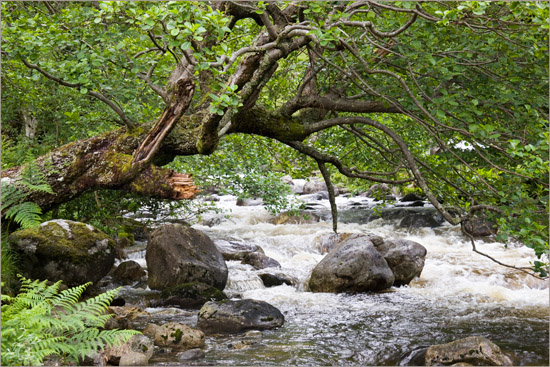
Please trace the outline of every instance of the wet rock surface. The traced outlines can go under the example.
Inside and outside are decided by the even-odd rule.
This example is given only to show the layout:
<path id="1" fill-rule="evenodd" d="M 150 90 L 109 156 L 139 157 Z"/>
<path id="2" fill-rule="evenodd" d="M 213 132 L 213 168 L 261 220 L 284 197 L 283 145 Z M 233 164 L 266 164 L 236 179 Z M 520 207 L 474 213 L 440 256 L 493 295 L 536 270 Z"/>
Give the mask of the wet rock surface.
<path id="1" fill-rule="evenodd" d="M 152 339 L 146 336 L 137 334 L 131 337 L 127 342 L 115 347 L 107 348 L 101 353 L 100 358 L 103 361 L 112 365 L 130 366 L 141 365 L 146 365 L 153 354 L 154 350 L 154 345 Z"/>
<path id="2" fill-rule="evenodd" d="M 115 257 L 115 243 L 109 236 L 92 226 L 84 223 L 58 219 L 45 222 L 35 228 L 26 229 L 15 232 L 8 237 L 18 257 L 20 266 L 19 271 L 28 278 L 55 281 L 62 280 L 66 286 L 71 287 L 89 282 L 96 283 L 110 271 L 114 263 Z"/>
<path id="3" fill-rule="evenodd" d="M 112 274 L 113 279 L 122 284 L 131 284 L 140 281 L 144 280 L 146 276 L 145 270 L 136 262 L 132 260 L 128 260 L 119 264 Z"/>
<path id="4" fill-rule="evenodd" d="M 284 321 L 284 317 L 278 309 L 266 302 L 248 299 L 241 300 L 232 300 L 217 302 L 207 302 L 201 309 L 198 316 L 197 327 L 202 330 L 207 334 L 226 333 L 238 333 L 249 330 L 261 330 L 277 328 L 283 325 Z"/>
<path id="5" fill-rule="evenodd" d="M 256 252 L 252 252 L 244 255 L 241 263 L 250 265 L 258 270 L 268 268 L 280 268 L 281 266 L 279 262 L 274 259 L 269 257 L 262 253 Z"/>
<path id="6" fill-rule="evenodd" d="M 468 233 L 474 237 L 486 237 L 491 236 L 497 234 L 497 228 L 496 223 L 490 221 L 482 218 L 472 218 L 464 221 L 464 230 Z"/>
<path id="7" fill-rule="evenodd" d="M 393 273 L 395 279 L 393 285 L 398 286 L 409 284 L 415 277 L 419 277 L 424 267 L 424 261 L 427 251 L 425 247 L 418 243 L 413 241 L 398 239 L 394 240 L 388 240 L 375 244 L 376 248 L 385 259 Z"/>
<path id="8" fill-rule="evenodd" d="M 183 308 L 193 308 L 200 309 L 204 303 L 214 300 L 220 301 L 228 297 L 220 290 L 212 286 L 198 282 L 194 282 L 192 283 L 185 283 L 163 290 L 158 301 L 153 305 L 158 306 L 177 306 Z"/>
<path id="9" fill-rule="evenodd" d="M 429 347 L 426 352 L 425 359 L 426 366 L 447 365 L 451 365 L 461 363 L 468 363 L 472 365 L 479 365 L 498 366 L 513 365 L 512 360 L 501 351 L 500 347 L 495 344 L 485 337 L 477 336 L 470 337 L 454 341 L 446 344 L 434 345 Z"/>
<path id="10" fill-rule="evenodd" d="M 240 241 L 222 240 L 215 240 L 214 242 L 217 249 L 221 252 L 224 259 L 227 260 L 242 260 L 244 257 L 246 255 L 253 252 L 264 253 L 263 249 L 259 246 Z"/>
<path id="11" fill-rule="evenodd" d="M 160 290 L 183 283 L 199 282 L 207 284 L 223 290 L 227 281 L 228 270 L 222 255 L 208 236 L 202 232 L 180 224 L 168 224 L 158 228 L 151 234 L 151 238 L 147 246 L 146 257 L 148 272 L 148 283 L 150 288 Z"/>
<path id="12" fill-rule="evenodd" d="M 391 287 L 394 282 L 394 276 L 386 261 L 383 257 L 376 249 L 373 243 L 366 236 L 358 235 L 352 235 L 342 242 L 322 259 L 313 270 L 309 284 L 310 290 L 314 292 L 329 292 L 334 293 L 379 291 Z"/>

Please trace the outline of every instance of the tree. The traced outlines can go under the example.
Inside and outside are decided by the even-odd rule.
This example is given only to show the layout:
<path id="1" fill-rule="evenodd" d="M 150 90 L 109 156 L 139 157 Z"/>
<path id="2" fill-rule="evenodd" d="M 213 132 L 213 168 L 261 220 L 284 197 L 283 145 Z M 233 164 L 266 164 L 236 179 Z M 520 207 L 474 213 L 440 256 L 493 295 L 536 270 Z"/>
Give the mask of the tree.
<path id="1" fill-rule="evenodd" d="M 45 90 L 70 90 L 91 108 L 120 127 L 58 147 L 36 159 L 55 194 L 31 193 L 30 198 L 46 210 L 92 189 L 123 189 L 150 196 L 177 199 L 194 197 L 196 190 L 189 176 L 160 167 L 178 156 L 214 153 L 221 139 L 231 134 L 253 134 L 276 140 L 315 160 L 329 188 L 335 231 L 337 218 L 331 177 L 339 176 L 397 185 L 415 184 L 450 224 L 463 224 L 478 214 L 497 220 L 502 240 L 511 235 L 534 249 L 539 259 L 533 266 L 544 276 L 548 239 L 548 3 L 539 2 L 312 2 L 175 2 L 3 3 L 3 55 L 10 82 L 3 76 L 4 93 L 39 88 L 23 74 L 22 69 Z M 10 167 L 2 173 L 3 179 L 18 181 L 23 167 Z M 18 98 L 2 109 L 15 110 Z M 38 115 L 34 112 L 39 124 L 52 125 Z"/>

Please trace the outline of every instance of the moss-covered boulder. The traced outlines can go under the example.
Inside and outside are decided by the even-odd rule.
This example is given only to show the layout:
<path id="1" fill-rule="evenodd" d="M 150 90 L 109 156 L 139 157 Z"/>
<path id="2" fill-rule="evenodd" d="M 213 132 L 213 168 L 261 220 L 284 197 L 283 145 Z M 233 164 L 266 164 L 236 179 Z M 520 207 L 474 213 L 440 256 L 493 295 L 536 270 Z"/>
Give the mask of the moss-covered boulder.
<path id="1" fill-rule="evenodd" d="M 185 283 L 172 287 L 170 287 L 162 291 L 161 298 L 158 302 L 160 306 L 177 306 L 183 308 L 200 309 L 206 302 L 214 300 L 216 301 L 220 301 L 228 298 L 222 291 L 212 286 L 198 282 L 194 282 L 192 283 Z"/>
<path id="2" fill-rule="evenodd" d="M 146 249 L 146 256 L 148 275 L 148 284 L 151 289 L 161 290 L 184 283 L 201 282 L 223 290 L 227 282 L 228 270 L 222 255 L 210 238 L 204 233 L 180 224 L 168 224 L 159 227 L 152 233 Z"/>
<path id="3" fill-rule="evenodd" d="M 54 220 L 42 223 L 39 227 L 17 231 L 8 237 L 20 260 L 20 270 L 24 276 L 34 279 L 47 279 L 53 281 L 62 280 L 64 284 L 70 287 L 89 282 L 96 283 L 110 271 L 114 264 L 115 254 L 115 243 L 108 235 L 88 224 L 66 220 Z"/>

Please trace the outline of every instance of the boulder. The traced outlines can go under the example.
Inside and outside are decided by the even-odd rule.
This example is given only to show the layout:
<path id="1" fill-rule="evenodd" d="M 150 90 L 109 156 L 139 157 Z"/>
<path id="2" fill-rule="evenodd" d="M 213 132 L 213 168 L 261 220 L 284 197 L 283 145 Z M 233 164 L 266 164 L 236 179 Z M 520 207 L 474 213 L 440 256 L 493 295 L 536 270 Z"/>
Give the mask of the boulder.
<path id="1" fill-rule="evenodd" d="M 241 300 L 229 300 L 218 302 L 207 302 L 201 309 L 198 316 L 197 327 L 202 330 L 207 334 L 226 333 L 238 333 L 249 330 L 260 330 L 271 329 L 282 326 L 284 322 L 284 317 L 278 309 L 266 302 L 248 299 Z"/>
<path id="2" fill-rule="evenodd" d="M 223 292 L 216 288 L 206 284 L 197 282 L 193 283 L 185 283 L 172 287 L 167 288 L 161 292 L 161 298 L 158 306 L 176 306 L 184 308 L 200 309 L 204 303 L 213 300 L 220 301 L 228 298 Z"/>
<path id="3" fill-rule="evenodd" d="M 205 344 L 205 336 L 203 332 L 192 328 L 186 325 L 175 322 L 170 322 L 160 326 L 155 324 L 148 324 L 143 331 L 143 334 L 152 337 L 156 346 L 173 348 L 180 350 L 185 350 L 203 347 Z"/>
<path id="4" fill-rule="evenodd" d="M 352 233 L 334 233 L 330 233 L 319 236 L 314 240 L 315 246 L 322 255 L 329 252 L 336 247 L 343 241 L 352 236 Z M 384 242 L 383 238 L 379 236 L 372 234 L 364 234 L 364 236 L 368 237 L 374 245 L 381 244 Z"/>
<path id="5" fill-rule="evenodd" d="M 425 199 L 419 195 L 415 193 L 411 192 L 403 196 L 400 200 L 402 202 L 409 202 L 422 201 Z"/>
<path id="6" fill-rule="evenodd" d="M 252 266 L 258 270 L 268 268 L 280 268 L 281 266 L 279 262 L 274 259 L 267 256 L 262 253 L 256 252 L 252 252 L 244 255 L 244 256 L 241 262 L 243 264 L 247 264 Z"/>
<path id="7" fill-rule="evenodd" d="M 367 236 L 361 235 L 352 235 L 342 242 L 322 259 L 313 270 L 309 283 L 310 290 L 314 292 L 330 292 L 334 293 L 378 291 L 391 287 L 394 282 L 394 276 L 386 261 L 383 257 L 377 250 L 372 242 Z"/>
<path id="8" fill-rule="evenodd" d="M 279 214 L 272 220 L 270 222 L 277 225 L 282 224 L 308 224 L 320 222 L 321 218 L 317 215 L 313 213 L 307 212 L 302 212 L 297 214 L 293 213 L 284 212 Z"/>
<path id="9" fill-rule="evenodd" d="M 424 260 L 427 252 L 425 247 L 420 244 L 413 241 L 398 239 L 396 240 L 388 240 L 381 243 L 375 244 L 376 248 L 385 259 L 393 273 L 395 279 L 393 285 L 398 286 L 409 284 L 413 278 L 420 276 L 424 266 Z"/>
<path id="10" fill-rule="evenodd" d="M 444 221 L 441 215 L 437 213 L 427 212 L 409 212 L 406 216 L 402 218 L 399 224 L 400 227 L 413 228 L 417 228 L 426 227 L 433 228 L 441 226 Z"/>
<path id="11" fill-rule="evenodd" d="M 512 361 L 508 356 L 504 355 L 498 346 L 486 338 L 479 336 L 472 336 L 470 337 L 458 340 L 445 344 L 431 346 L 427 349 L 425 359 L 426 366 L 443 365 L 450 365 L 460 363 L 468 363 L 474 365 L 481 365 L 496 366 L 513 365 Z"/>
<path id="12" fill-rule="evenodd" d="M 199 348 L 195 348 L 185 351 L 186 352 L 181 352 L 176 354 L 176 358 L 181 361 L 187 361 L 200 359 L 205 357 L 205 353 Z"/>
<path id="13" fill-rule="evenodd" d="M 483 218 L 473 217 L 475 218 L 468 219 L 463 223 L 463 227 L 465 231 L 474 237 L 486 237 L 497 234 L 497 228 L 496 223 L 490 221 Z"/>
<path id="14" fill-rule="evenodd" d="M 236 202 L 236 205 L 239 206 L 257 206 L 264 205 L 264 202 L 262 198 L 238 198 Z"/>
<path id="15" fill-rule="evenodd" d="M 284 284 L 289 285 L 295 285 L 297 282 L 297 280 L 283 274 L 263 273 L 259 273 L 258 275 L 262 281 L 265 287 L 270 287 L 282 285 Z"/>
<path id="16" fill-rule="evenodd" d="M 140 334 L 134 335 L 126 342 L 120 345 L 112 347 L 106 347 L 101 353 L 100 359 L 112 365 L 123 365 L 127 366 L 136 365 L 146 365 L 153 354 L 154 348 L 153 342 L 149 337 Z M 136 364 L 137 361 L 141 362 Z"/>
<path id="17" fill-rule="evenodd" d="M 313 178 L 305 182 L 303 189 L 302 194 L 311 194 L 316 193 L 322 191 L 326 191 L 328 190 L 326 184 L 323 180 Z"/>
<path id="18" fill-rule="evenodd" d="M 378 183 L 373 185 L 366 191 L 366 192 L 359 195 L 359 196 L 378 199 L 384 198 L 387 195 L 392 195 L 394 194 L 392 189 L 388 184 L 382 183 Z"/>
<path id="19" fill-rule="evenodd" d="M 152 234 L 146 250 L 146 258 L 148 273 L 148 284 L 151 289 L 157 289 L 161 290 L 169 287 L 184 283 L 201 282 L 223 290 L 227 282 L 228 270 L 222 255 L 208 236 L 202 232 L 193 229 L 180 224 L 169 224 L 158 227 Z"/>
<path id="20" fill-rule="evenodd" d="M 9 240 L 18 257 L 20 266 L 19 271 L 28 278 L 55 281 L 62 280 L 65 285 L 72 287 L 89 282 L 96 283 L 108 273 L 114 265 L 115 255 L 115 243 L 110 237 L 96 228 L 84 223 L 65 220 L 50 220 L 35 228 L 26 229 L 15 232 L 9 236 Z"/>
<path id="21" fill-rule="evenodd" d="M 148 358 L 145 354 L 141 353 L 134 352 L 130 352 L 125 354 L 120 358 L 118 366 L 146 366 L 148 363 L 150 358 Z"/>
<path id="22" fill-rule="evenodd" d="M 144 280 L 146 273 L 144 269 L 136 262 L 132 260 L 128 260 L 119 264 L 112 274 L 113 278 L 120 283 L 125 285 Z"/>
<path id="23" fill-rule="evenodd" d="M 135 320 L 140 319 L 147 318 L 151 315 L 149 313 L 138 307 L 132 306 L 115 306 L 111 305 L 106 312 L 114 316 L 108 320 L 105 325 L 105 329 L 111 330 L 112 329 L 134 329 Z"/>
<path id="24" fill-rule="evenodd" d="M 237 260 L 239 261 L 243 259 L 245 255 L 249 253 L 254 252 L 264 253 L 263 249 L 259 246 L 242 242 L 231 240 L 215 240 L 214 242 L 217 248 L 221 253 L 225 260 Z"/>

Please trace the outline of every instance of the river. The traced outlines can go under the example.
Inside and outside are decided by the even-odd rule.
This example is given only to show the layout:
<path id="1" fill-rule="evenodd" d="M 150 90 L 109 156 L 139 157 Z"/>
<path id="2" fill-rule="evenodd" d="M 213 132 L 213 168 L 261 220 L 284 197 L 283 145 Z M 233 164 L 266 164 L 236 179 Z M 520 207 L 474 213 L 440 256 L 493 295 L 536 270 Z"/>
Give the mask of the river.
<path id="1" fill-rule="evenodd" d="M 252 267 L 228 260 L 229 278 L 225 291 L 230 297 L 263 300 L 279 308 L 285 317 L 285 325 L 279 329 L 263 332 L 262 338 L 249 340 L 242 349 L 234 347 L 244 340 L 242 335 L 213 336 L 207 338 L 204 358 L 192 364 L 223 365 L 417 365 L 423 350 L 430 345 L 445 343 L 472 335 L 485 336 L 513 356 L 516 365 L 549 365 L 549 298 L 548 283 L 498 265 L 471 250 L 471 245 L 456 226 L 445 225 L 435 228 L 406 228 L 398 226 L 396 221 L 377 219 L 369 221 L 362 219 L 339 224 L 339 233 L 372 233 L 386 238 L 402 238 L 415 241 L 427 248 L 427 254 L 422 274 L 407 286 L 391 289 L 385 292 L 353 295 L 306 292 L 308 278 L 313 268 L 323 257 L 319 250 L 321 235 L 331 233 L 332 224 L 327 221 L 308 224 L 272 224 L 272 217 L 260 206 L 235 206 L 235 196 L 221 196 L 218 205 L 230 216 L 215 215 L 219 223 L 212 226 L 197 224 L 192 227 L 206 233 L 215 241 L 229 240 L 259 245 L 267 255 L 282 264 L 279 271 L 296 279 L 296 286 L 283 285 L 266 289 Z M 486 240 L 478 242 L 478 248 L 505 263 L 524 266 L 533 258 L 532 250 L 511 243 L 507 245 Z M 351 212 L 367 211 L 374 205 L 370 199 L 346 198 L 338 197 L 338 204 L 344 218 Z M 196 319 L 196 311 L 173 310 L 170 320 L 179 320 L 192 326 Z M 178 364 L 173 353 L 156 353 L 149 364 L 161 365 Z M 327 200 L 311 200 L 314 213 L 326 219 L 329 205 Z M 134 259 L 146 266 L 142 251 Z M 150 314 L 161 313 L 161 309 L 149 308 Z"/>

